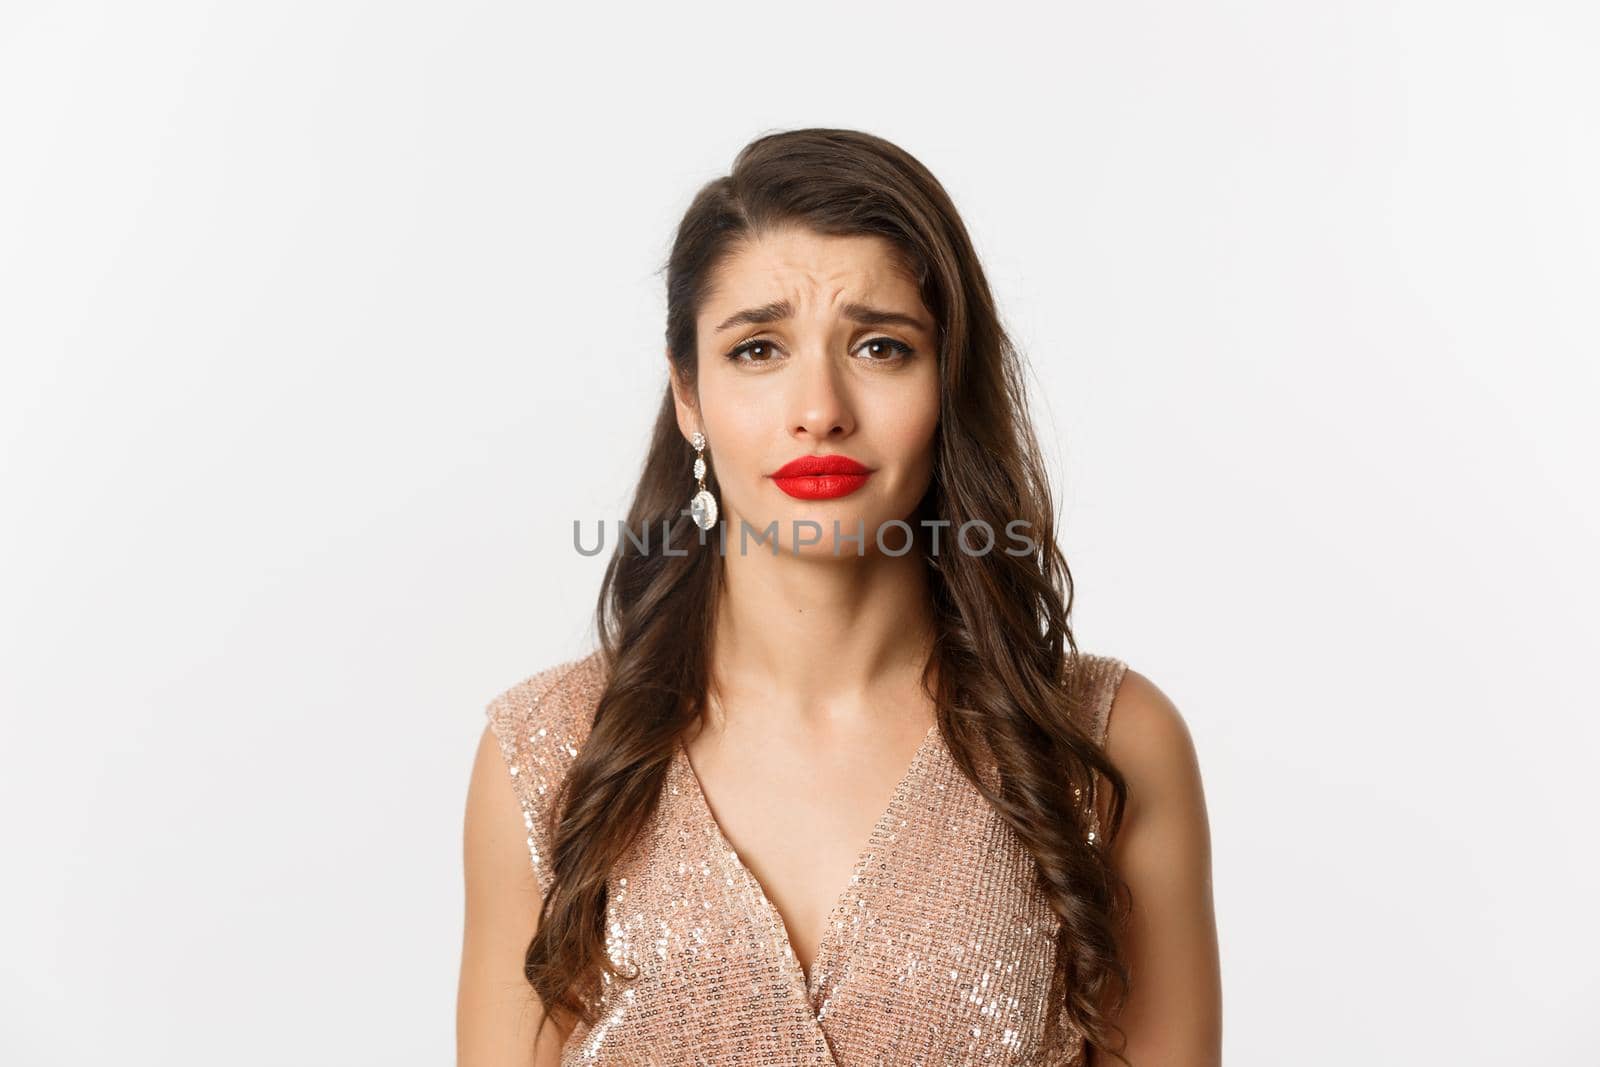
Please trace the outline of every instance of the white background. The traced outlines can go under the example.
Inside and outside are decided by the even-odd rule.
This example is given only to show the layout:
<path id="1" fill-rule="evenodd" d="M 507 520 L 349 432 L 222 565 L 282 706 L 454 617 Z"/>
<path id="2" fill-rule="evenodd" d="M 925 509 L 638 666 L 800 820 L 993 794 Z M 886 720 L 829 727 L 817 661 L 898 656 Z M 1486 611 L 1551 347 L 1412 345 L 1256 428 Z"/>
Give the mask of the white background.
<path id="1" fill-rule="evenodd" d="M 1600 255 L 1600 19 L 1579 3 L 905 5 L 530 5 L 279 2 L 268 4 L 9 4 L 0 9 L 0 699 L 3 703 L 0 1060 L 17 1064 L 439 1064 L 451 1061 L 461 913 L 460 828 L 468 772 L 487 700 L 539 668 L 583 651 L 603 563 L 571 550 L 571 518 L 621 518 L 662 386 L 663 258 L 691 194 L 758 133 L 806 125 L 856 126 L 895 140 L 933 168 L 964 213 L 1031 376 L 1057 485 L 1081 646 L 1122 657 L 1169 693 L 1190 722 L 1208 783 L 1230 1065 L 1600 1062 L 1594 695 Z"/>

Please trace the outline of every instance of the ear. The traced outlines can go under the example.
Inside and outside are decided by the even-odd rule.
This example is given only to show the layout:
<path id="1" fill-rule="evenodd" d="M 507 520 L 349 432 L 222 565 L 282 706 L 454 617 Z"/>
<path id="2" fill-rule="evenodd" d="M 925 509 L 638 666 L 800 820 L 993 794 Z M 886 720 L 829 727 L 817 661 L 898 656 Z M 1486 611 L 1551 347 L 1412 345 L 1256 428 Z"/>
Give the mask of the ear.
<path id="1" fill-rule="evenodd" d="M 667 358 L 670 385 L 672 392 L 678 426 L 686 442 L 690 440 L 697 430 L 702 430 L 702 425 L 697 400 L 692 389 L 685 385 L 679 377 L 669 352 Z"/>

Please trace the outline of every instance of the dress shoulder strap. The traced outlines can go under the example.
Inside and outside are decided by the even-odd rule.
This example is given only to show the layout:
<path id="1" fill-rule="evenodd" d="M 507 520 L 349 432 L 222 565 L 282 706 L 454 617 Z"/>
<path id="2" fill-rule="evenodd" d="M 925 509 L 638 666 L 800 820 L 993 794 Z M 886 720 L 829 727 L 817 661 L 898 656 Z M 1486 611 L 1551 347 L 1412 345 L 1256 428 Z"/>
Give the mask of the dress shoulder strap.
<path id="1" fill-rule="evenodd" d="M 554 804 L 558 791 L 592 724 L 592 713 L 603 687 L 598 650 L 585 656 L 548 666 L 496 696 L 486 707 L 487 722 L 497 740 L 523 814 L 530 857 L 542 896 L 548 892 L 553 876 L 548 865 L 555 818 Z"/>
<path id="2" fill-rule="evenodd" d="M 1080 652 L 1073 661 L 1074 689 L 1080 696 L 1081 713 L 1086 717 L 1083 725 L 1097 746 L 1105 747 L 1112 704 L 1127 669 L 1127 663 L 1115 657 Z"/>

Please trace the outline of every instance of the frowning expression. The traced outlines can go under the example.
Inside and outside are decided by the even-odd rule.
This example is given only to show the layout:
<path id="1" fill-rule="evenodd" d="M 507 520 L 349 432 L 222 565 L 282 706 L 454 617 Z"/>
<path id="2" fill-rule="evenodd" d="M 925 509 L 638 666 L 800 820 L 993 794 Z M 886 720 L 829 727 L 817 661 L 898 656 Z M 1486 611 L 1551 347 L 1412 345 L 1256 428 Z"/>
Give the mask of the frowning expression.
<path id="1" fill-rule="evenodd" d="M 829 236 L 799 227 L 770 232 L 741 245 L 722 262 L 697 316 L 697 395 L 687 395 L 675 384 L 679 425 L 687 439 L 699 428 L 706 436 L 709 465 L 716 471 L 722 515 L 732 540 L 742 519 L 759 531 L 777 519 L 782 547 L 788 549 L 794 520 L 811 519 L 823 527 L 822 543 L 802 551 L 833 555 L 832 528 L 836 519 L 845 534 L 866 530 L 865 552 L 875 552 L 875 530 L 889 520 L 909 518 L 932 478 L 934 437 L 940 406 L 936 323 L 890 242 L 875 236 Z M 897 548 L 904 538 L 889 530 L 884 543 Z M 853 541 L 840 552 L 856 554 Z"/>

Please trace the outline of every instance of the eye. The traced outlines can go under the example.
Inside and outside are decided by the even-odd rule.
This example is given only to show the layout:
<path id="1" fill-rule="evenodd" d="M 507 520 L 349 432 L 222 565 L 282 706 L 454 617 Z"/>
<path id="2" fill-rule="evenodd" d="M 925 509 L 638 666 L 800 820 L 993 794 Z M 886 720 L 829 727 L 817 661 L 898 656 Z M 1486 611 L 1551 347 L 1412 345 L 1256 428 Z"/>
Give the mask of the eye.
<path id="1" fill-rule="evenodd" d="M 867 350 L 868 355 L 865 361 L 886 364 L 896 363 L 910 357 L 914 352 L 911 346 L 888 336 L 879 336 L 863 341 L 856 351 Z M 775 344 L 765 339 L 751 339 L 740 344 L 729 351 L 726 358 L 731 362 L 753 365 L 767 364 L 774 361 L 778 351 Z"/>
<path id="2" fill-rule="evenodd" d="M 908 345 L 893 338 L 881 336 L 869 339 L 862 344 L 861 348 L 877 348 L 877 352 L 867 362 L 891 363 L 899 361 L 912 355 L 913 349 Z"/>
<path id="3" fill-rule="evenodd" d="M 764 364 L 772 361 L 774 347 L 770 342 L 760 339 L 753 339 L 742 343 L 730 351 L 727 356 L 728 360 L 737 363 Z M 751 358 L 741 358 L 748 353 Z"/>

